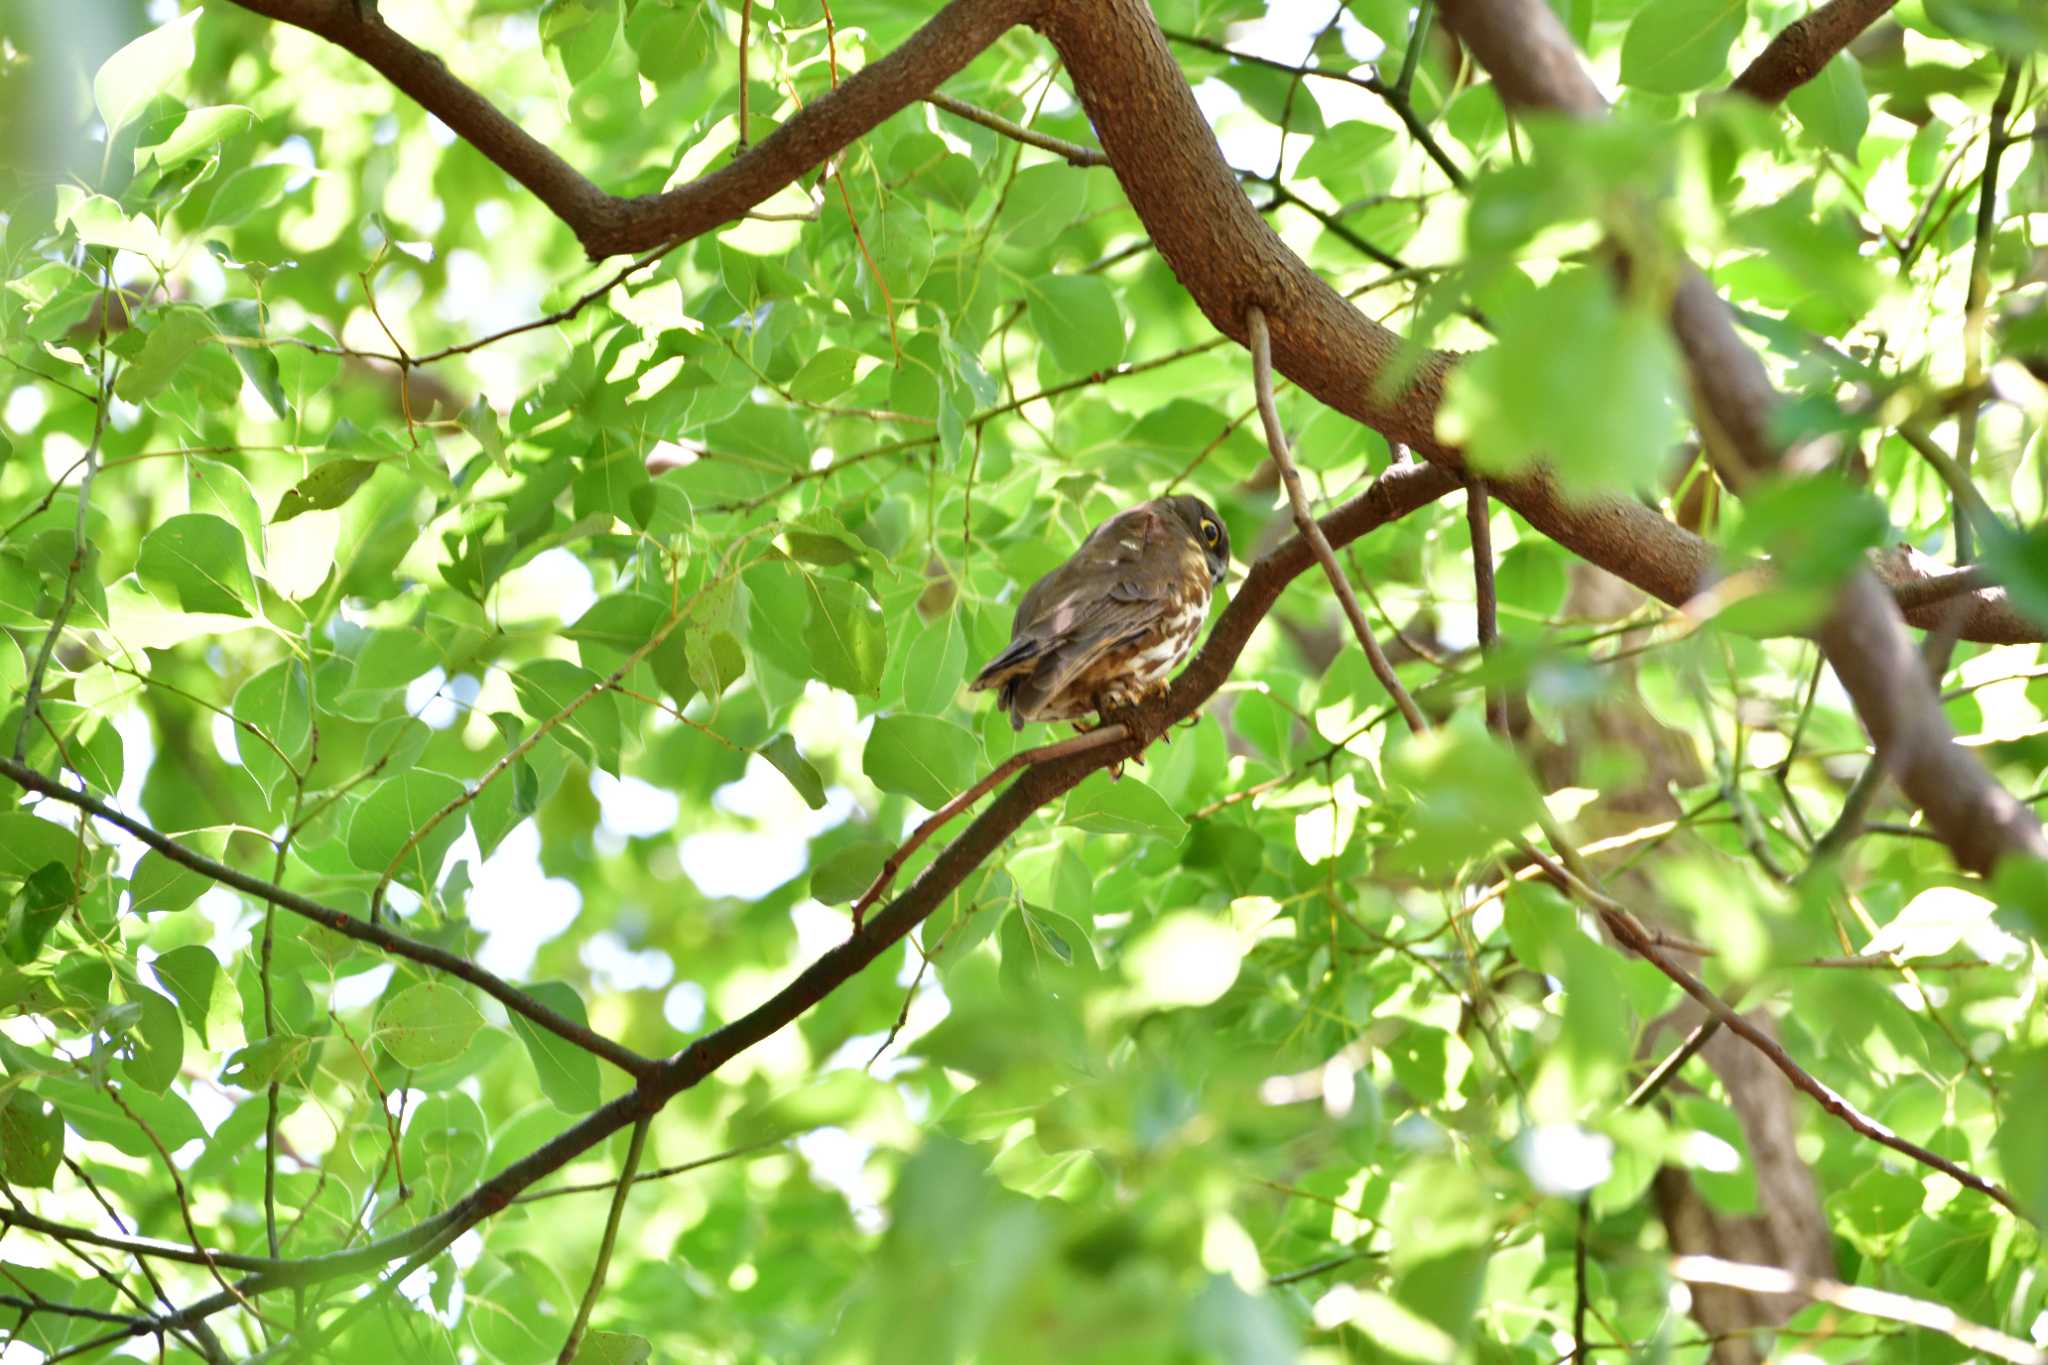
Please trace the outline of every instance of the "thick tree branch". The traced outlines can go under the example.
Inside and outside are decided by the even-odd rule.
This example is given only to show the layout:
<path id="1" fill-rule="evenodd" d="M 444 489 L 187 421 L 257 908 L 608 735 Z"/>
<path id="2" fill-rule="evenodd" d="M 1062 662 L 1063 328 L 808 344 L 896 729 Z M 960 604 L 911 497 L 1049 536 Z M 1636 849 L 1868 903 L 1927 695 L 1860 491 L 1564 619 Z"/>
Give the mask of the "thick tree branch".
<path id="1" fill-rule="evenodd" d="M 688 239 L 733 220 L 832 156 L 898 110 L 928 95 L 1009 29 L 1028 19 L 1042 0 L 954 0 L 894 51 L 840 83 L 739 158 L 691 183 L 657 194 L 626 198 L 608 195 L 448 70 L 444 62 L 401 37 L 359 0 L 235 0 L 247 9 L 319 34 L 370 65 L 547 205 L 574 232 L 592 259 L 645 250 Z"/>
<path id="2" fill-rule="evenodd" d="M 1966 868 L 1985 873 L 2005 855 L 2048 857 L 2048 841 L 2036 816 L 1996 782 L 1974 755 L 1959 747 L 1894 604 L 1871 572 L 1859 569 L 1843 585 L 1816 636 L 1875 742 L 1881 760 Z M 1723 479 L 1735 488 L 1777 469 L 1782 452 L 1770 426 L 1781 401 L 1758 356 L 1736 334 L 1730 312 L 1702 274 L 1682 264 L 1671 304 L 1671 324 L 1690 371 L 1697 403 L 1725 439 L 1712 443 Z M 1445 14 L 1511 105 L 1554 110 L 1585 118 L 1602 117 L 1606 106 L 1554 12 L 1537 0 L 1446 0 Z"/>
<path id="3" fill-rule="evenodd" d="M 73 790 L 22 763 L 0 757 L 0 773 L 24 789 L 72 806 L 120 828 L 169 860 L 224 885 L 320 925 L 340 935 L 466 981 L 536 1025 L 636 1076 L 646 1074 L 654 1062 L 533 1000 L 530 996 L 464 957 L 418 941 L 211 859 L 89 796 Z"/>
<path id="4" fill-rule="evenodd" d="M 1784 27 L 1731 85 L 1730 89 L 1767 104 L 1774 104 L 1819 73 L 1831 59 L 1895 6 L 1898 0 L 1832 0 Z"/>
<path id="5" fill-rule="evenodd" d="M 663 195 L 630 201 L 610 199 L 380 20 L 359 18 L 356 0 L 236 0 L 252 10 L 320 34 L 377 68 L 539 197 L 597 254 L 672 243 L 735 219 L 901 107 L 920 99 L 1014 22 L 1034 22 L 1058 47 L 1120 180 L 1169 264 L 1219 331 L 1242 342 L 1246 308 L 1256 302 L 1281 321 L 1274 331 L 1275 367 L 1322 401 L 1462 474 L 1461 457 L 1436 439 L 1433 420 L 1453 354 L 1428 355 L 1407 388 L 1389 392 L 1382 383 L 1395 370 L 1402 340 L 1358 313 L 1287 249 L 1245 200 L 1148 10 L 1131 0 L 1094 4 L 1071 0 L 955 0 L 901 48 L 810 104 L 775 135 L 717 172 Z M 1493 494 L 1558 543 L 1668 604 L 1683 605 L 1721 575 L 1714 548 L 1640 503 L 1611 500 L 1572 505 L 1541 470 L 1491 484 Z M 1998 595 L 1978 594 L 1961 624 L 1960 639 L 1989 643 L 2039 642 L 2044 632 Z M 1908 609 L 1909 623 L 1934 629 L 1941 615 L 1931 604 Z"/>

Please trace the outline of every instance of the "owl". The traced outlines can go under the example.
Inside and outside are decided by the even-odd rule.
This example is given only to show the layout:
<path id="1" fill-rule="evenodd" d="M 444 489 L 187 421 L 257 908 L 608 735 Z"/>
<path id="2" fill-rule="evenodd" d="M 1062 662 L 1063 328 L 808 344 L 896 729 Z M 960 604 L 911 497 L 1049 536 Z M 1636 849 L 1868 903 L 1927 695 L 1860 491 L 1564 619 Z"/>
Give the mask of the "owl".
<path id="1" fill-rule="evenodd" d="M 1228 529 L 1212 508 L 1196 496 L 1178 495 L 1156 499 L 1124 511 L 1095 528 L 1071 558 L 1033 585 L 1019 602 L 1010 644 L 975 675 L 970 690 L 999 689 L 999 700 L 1018 730 L 1028 721 L 1072 720 L 1135 703 L 1164 686 L 1167 676 L 1185 658 L 1200 632 L 1214 587 L 1224 578 L 1231 557 Z"/>

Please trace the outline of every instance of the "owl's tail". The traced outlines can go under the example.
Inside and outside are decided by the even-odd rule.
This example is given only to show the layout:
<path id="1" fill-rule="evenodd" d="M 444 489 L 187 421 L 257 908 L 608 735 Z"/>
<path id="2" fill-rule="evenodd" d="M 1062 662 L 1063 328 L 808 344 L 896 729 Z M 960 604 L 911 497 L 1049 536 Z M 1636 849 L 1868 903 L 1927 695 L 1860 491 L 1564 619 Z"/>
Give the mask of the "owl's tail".
<path id="1" fill-rule="evenodd" d="M 1018 703 L 1020 690 L 1042 662 L 1045 651 L 1044 642 L 1024 637 L 1014 640 L 982 669 L 969 684 L 969 690 L 1000 688 L 998 704 L 1011 712 L 1013 728 L 1020 731 L 1025 719 Z"/>

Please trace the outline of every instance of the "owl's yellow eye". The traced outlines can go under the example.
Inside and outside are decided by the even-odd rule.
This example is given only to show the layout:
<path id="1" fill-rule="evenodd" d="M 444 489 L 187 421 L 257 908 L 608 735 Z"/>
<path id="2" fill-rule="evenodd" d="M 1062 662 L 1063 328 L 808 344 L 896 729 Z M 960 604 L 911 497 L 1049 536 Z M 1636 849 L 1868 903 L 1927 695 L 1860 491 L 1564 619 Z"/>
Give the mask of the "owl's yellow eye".
<path id="1" fill-rule="evenodd" d="M 1218 525 L 1212 520 L 1204 519 L 1201 524 L 1201 533 L 1206 543 L 1212 547 L 1218 544 L 1220 533 Z"/>

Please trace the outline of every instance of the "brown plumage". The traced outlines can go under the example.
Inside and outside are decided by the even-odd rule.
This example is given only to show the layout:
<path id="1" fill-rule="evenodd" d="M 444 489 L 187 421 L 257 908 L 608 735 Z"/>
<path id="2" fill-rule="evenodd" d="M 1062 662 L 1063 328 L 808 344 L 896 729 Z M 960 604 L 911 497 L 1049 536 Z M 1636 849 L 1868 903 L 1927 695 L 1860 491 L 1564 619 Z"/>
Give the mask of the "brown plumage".
<path id="1" fill-rule="evenodd" d="M 1026 721 L 1071 720 L 1135 702 L 1159 688 L 1192 647 L 1205 619 L 1211 592 L 1227 571 L 1230 553 L 1228 531 L 1219 515 L 1198 497 L 1180 495 L 1148 501 L 1097 526 L 1071 558 L 1033 585 L 1019 602 L 1011 644 L 980 670 L 970 685 L 972 690 L 999 688 L 999 700 L 1019 730 Z"/>

